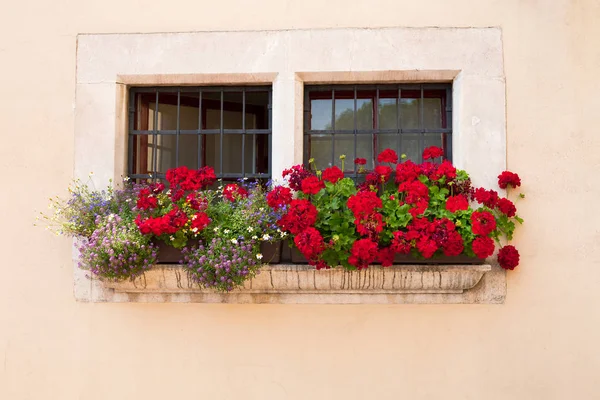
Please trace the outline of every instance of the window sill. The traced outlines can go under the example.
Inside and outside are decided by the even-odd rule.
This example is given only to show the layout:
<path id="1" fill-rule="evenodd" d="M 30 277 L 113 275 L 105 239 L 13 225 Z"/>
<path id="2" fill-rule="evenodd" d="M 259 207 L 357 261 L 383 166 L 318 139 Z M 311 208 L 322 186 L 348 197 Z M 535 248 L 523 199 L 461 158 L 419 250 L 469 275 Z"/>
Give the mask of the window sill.
<path id="1" fill-rule="evenodd" d="M 341 268 L 317 271 L 310 265 L 265 265 L 256 277 L 246 282 L 245 286 L 230 293 L 220 293 L 213 290 L 202 289 L 190 281 L 185 271 L 179 266 L 158 266 L 133 281 L 116 282 L 106 281 L 100 283 L 108 296 L 104 301 L 128 302 L 256 303 L 356 304 L 360 303 L 381 304 L 410 303 L 503 303 L 505 295 L 504 272 L 488 264 L 479 265 L 398 265 L 389 268 L 373 267 L 360 271 L 346 271 Z"/>

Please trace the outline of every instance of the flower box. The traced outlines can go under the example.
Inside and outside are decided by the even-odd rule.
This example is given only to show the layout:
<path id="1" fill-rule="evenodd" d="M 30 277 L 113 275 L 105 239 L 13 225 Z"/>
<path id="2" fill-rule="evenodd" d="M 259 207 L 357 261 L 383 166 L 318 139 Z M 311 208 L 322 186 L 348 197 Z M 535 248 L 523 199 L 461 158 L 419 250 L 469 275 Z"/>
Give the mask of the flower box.
<path id="1" fill-rule="evenodd" d="M 182 250 L 174 247 L 167 244 L 161 240 L 153 240 L 152 242 L 157 248 L 157 264 L 177 264 L 181 261 L 183 257 Z M 190 239 L 187 246 L 197 246 L 200 240 L 194 239 Z"/>
<path id="2" fill-rule="evenodd" d="M 282 249 L 283 241 L 277 241 L 273 242 L 260 242 L 260 252 L 262 255 L 261 261 L 266 264 L 278 264 L 281 260 Z"/>

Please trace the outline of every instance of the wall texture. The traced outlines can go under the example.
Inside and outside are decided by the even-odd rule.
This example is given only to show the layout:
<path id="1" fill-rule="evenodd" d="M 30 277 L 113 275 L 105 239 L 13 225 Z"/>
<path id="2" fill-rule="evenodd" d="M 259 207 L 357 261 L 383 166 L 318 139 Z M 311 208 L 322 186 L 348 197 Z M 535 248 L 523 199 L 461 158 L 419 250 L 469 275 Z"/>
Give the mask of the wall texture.
<path id="1" fill-rule="evenodd" d="M 600 331 L 600 315 L 595 307 L 600 301 L 600 230 L 594 204 L 599 195 L 597 172 L 600 162 L 600 137 L 597 126 L 600 59 L 600 3 L 594 0 L 410 1 L 387 0 L 290 2 L 285 0 L 200 2 L 173 0 L 166 9 L 164 2 L 63 0 L 48 2 L 20 1 L 5 7 L 0 32 L 1 87 L 0 112 L 3 134 L 0 159 L 4 180 L 0 195 L 4 263 L 0 264 L 0 399 L 157 399 L 161 398 L 270 399 L 396 399 L 400 397 L 419 399 L 594 399 L 600 396 L 595 380 L 600 366 L 597 342 Z M 508 293 L 505 305 L 399 305 L 321 306 L 299 305 L 112 304 L 76 303 L 74 299 L 70 241 L 33 227 L 35 212 L 46 208 L 48 196 L 63 193 L 73 174 L 76 34 L 81 33 L 112 33 L 281 29 L 386 26 L 501 27 L 503 36 L 507 110 L 507 166 L 521 175 L 528 198 L 519 208 L 526 222 L 514 241 L 522 251 L 521 267 L 508 275 Z"/>

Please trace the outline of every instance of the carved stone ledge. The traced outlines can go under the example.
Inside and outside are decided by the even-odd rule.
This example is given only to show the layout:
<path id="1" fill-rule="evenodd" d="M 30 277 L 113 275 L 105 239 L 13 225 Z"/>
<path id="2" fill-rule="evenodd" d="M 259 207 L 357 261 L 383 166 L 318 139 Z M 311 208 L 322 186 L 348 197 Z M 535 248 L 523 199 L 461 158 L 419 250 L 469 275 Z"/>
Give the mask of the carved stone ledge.
<path id="1" fill-rule="evenodd" d="M 275 303 L 392 303 L 415 302 L 405 300 L 424 298 L 433 300 L 420 302 L 461 302 L 460 297 L 478 285 L 486 273 L 492 270 L 492 265 L 397 265 L 385 268 L 374 266 L 361 271 L 347 271 L 341 268 L 318 271 L 307 265 L 267 265 L 261 268 L 260 273 L 240 288 L 228 293 L 223 293 L 201 288 L 190 280 L 188 275 L 180 266 L 167 266 L 159 265 L 132 281 L 113 282 L 109 281 L 103 282 L 104 287 L 114 291 L 118 301 L 166 302 Z M 453 300 L 448 301 L 448 295 Z"/>

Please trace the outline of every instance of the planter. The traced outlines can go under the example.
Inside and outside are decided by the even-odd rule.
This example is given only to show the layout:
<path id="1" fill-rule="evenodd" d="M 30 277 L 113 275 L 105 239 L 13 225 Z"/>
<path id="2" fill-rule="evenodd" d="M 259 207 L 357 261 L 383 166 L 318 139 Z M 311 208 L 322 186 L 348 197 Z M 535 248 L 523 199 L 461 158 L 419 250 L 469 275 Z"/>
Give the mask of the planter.
<path id="1" fill-rule="evenodd" d="M 178 264 L 181 259 L 183 258 L 182 249 L 178 249 L 163 242 L 163 241 L 156 240 L 152 243 L 158 248 L 157 257 L 157 264 Z M 186 247 L 193 247 L 199 244 L 199 239 L 189 239 Z"/>
<path id="2" fill-rule="evenodd" d="M 306 264 L 309 262 L 308 261 L 302 253 L 294 246 L 292 247 L 291 248 L 291 262 L 295 264 Z"/>
<path id="3" fill-rule="evenodd" d="M 281 262 L 282 246 L 282 241 L 275 242 L 260 242 L 260 253 L 263 255 L 262 262 L 266 264 L 275 264 Z"/>
<path id="4" fill-rule="evenodd" d="M 434 264 L 446 265 L 479 264 L 483 264 L 486 260 L 475 257 L 470 257 L 465 255 L 453 256 L 446 256 L 444 255 L 427 259 L 414 257 L 413 255 L 396 254 L 394 258 L 394 264 L 425 264 L 429 265 Z"/>

